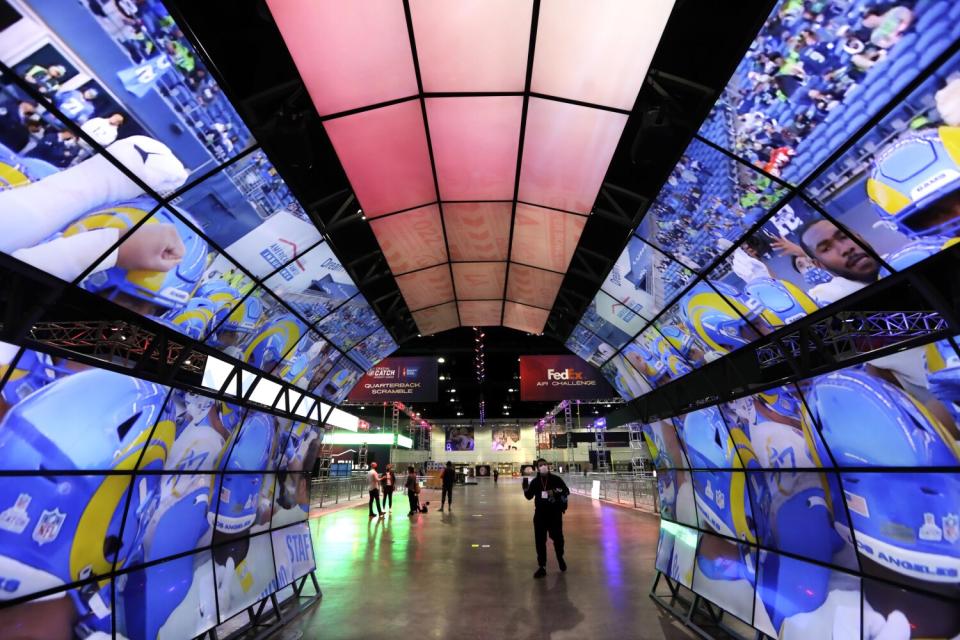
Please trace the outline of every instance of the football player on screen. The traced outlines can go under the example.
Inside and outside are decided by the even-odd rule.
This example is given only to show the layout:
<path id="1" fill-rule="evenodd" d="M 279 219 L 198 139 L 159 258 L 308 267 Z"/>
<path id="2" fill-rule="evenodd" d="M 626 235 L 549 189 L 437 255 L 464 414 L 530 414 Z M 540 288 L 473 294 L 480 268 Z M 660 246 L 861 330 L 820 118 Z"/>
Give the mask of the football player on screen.
<path id="1" fill-rule="evenodd" d="M 876 152 L 866 185 L 867 195 L 882 219 L 912 241 L 882 259 L 895 269 L 904 269 L 957 243 L 960 235 L 960 78 L 953 78 L 934 94 L 934 102 L 942 124 L 911 130 Z M 871 371 L 902 387 L 924 403 L 955 439 L 960 439 L 960 406 L 960 360 L 949 341 L 872 360 Z M 835 276 L 829 283 L 815 287 L 811 291 L 821 304 L 829 304 L 869 285 L 884 275 L 882 266 L 861 245 L 870 246 L 861 236 L 852 237 L 829 220 L 820 219 L 809 223 L 800 229 L 801 244 L 809 256 L 817 260 Z"/>
<path id="2" fill-rule="evenodd" d="M 8 600 L 108 574 L 114 567 L 124 567 L 137 552 L 139 530 L 137 518 L 156 494 L 158 475 L 103 475 L 103 471 L 159 470 L 174 438 L 173 416 L 166 404 L 167 388 L 106 370 L 90 369 L 53 381 L 17 403 L 0 422 L 0 466 L 7 470 L 34 470 L 36 475 L 17 478 L 15 482 L 0 483 L 0 502 L 5 509 L 0 517 L 0 562 L 3 568 L 4 587 L 0 592 L 0 599 Z M 86 585 L 13 607 L 0 608 L 0 628 L 36 631 L 36 639 L 87 637 L 97 632 L 110 634 L 112 625 L 110 581 L 89 581 Z M 85 410 L 64 421 L 64 407 L 82 406 Z"/>

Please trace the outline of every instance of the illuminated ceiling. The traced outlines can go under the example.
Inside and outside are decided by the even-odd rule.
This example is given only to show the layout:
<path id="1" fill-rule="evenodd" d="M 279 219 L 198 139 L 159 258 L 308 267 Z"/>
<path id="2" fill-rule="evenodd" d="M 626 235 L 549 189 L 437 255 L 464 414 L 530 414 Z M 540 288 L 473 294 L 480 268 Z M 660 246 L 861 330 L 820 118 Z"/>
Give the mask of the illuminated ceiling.
<path id="1" fill-rule="evenodd" d="M 673 5 L 657 0 L 551 0 L 542 4 L 533 0 L 411 0 L 407 3 L 366 0 L 346 3 L 297 0 L 268 0 L 269 6 L 359 202 L 416 323 L 422 335 L 464 326 L 501 325 L 531 333 L 542 332 Z"/>

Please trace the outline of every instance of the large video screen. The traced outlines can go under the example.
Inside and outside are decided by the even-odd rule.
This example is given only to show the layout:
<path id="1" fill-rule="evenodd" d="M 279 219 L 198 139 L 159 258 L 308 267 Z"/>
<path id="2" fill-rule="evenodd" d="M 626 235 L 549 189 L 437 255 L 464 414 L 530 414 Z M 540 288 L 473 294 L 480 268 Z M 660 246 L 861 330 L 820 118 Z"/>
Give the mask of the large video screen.
<path id="1" fill-rule="evenodd" d="M 568 349 L 585 361 L 595 366 L 600 366 L 616 353 L 615 349 L 593 333 L 582 324 L 578 324 L 570 335 L 565 344 Z"/>
<path id="2" fill-rule="evenodd" d="M 310 505 L 310 479 L 322 437 L 318 425 L 255 410 L 0 342 L 0 474 L 11 473 L 0 485 L 0 557 L 8 568 L 0 601 L 53 591 L 52 595 L 0 609 L 0 619 L 38 637 L 82 638 L 97 630 L 111 637 L 113 627 L 125 638 L 193 637 L 309 571 L 314 567 L 313 546 L 305 523 Z M 63 407 L 84 407 L 65 420 Z M 110 578 L 119 570 L 123 579 Z"/>
<path id="3" fill-rule="evenodd" d="M 15 0 L 5 4 L 9 18 L 0 29 L 0 58 L 10 71 L 0 77 L 0 210 L 6 212 L 0 225 L 0 251 L 197 340 L 202 340 L 268 373 L 298 357 L 293 347 L 311 327 L 342 353 L 383 327 L 312 221 L 251 134 L 204 63 L 162 3 L 105 3 L 89 0 L 68 3 L 62 10 L 49 1 Z M 396 348 L 388 335 L 360 359 Z M 315 325 L 335 311 L 340 314 L 321 328 Z"/>
<path id="4" fill-rule="evenodd" d="M 844 142 L 884 106 L 960 36 L 960 11 L 954 3 L 922 0 L 890 3 L 859 0 L 841 3 L 797 3 L 790 0 L 781 0 L 762 28 L 699 132 L 702 136 L 772 174 L 796 184 L 806 178 Z"/>
<path id="5" fill-rule="evenodd" d="M 739 162 L 699 140 L 694 140 L 690 144 L 640 223 L 637 234 L 677 262 L 702 274 L 718 256 L 731 246 L 754 224 L 775 207 L 787 190 L 748 165 Z M 682 286 L 682 279 L 671 277 L 663 282 L 666 302 L 674 297 Z"/>
<path id="6" fill-rule="evenodd" d="M 631 241 L 600 288 L 640 314 L 655 308 L 657 327 L 678 345 L 689 340 L 692 350 L 677 349 L 693 369 L 846 297 L 895 272 L 901 271 L 957 243 L 960 177 L 956 137 L 960 121 L 960 54 L 946 56 L 952 42 L 960 37 L 959 10 L 951 3 L 925 0 L 891 3 L 856 0 L 840 4 L 782 2 L 778 3 L 708 117 L 636 229 L 637 238 Z M 691 306 L 708 285 L 723 299 Z M 632 343 L 622 349 L 629 359 L 638 355 Z M 667 255 L 658 260 L 649 244 Z M 704 280 L 691 286 L 692 271 Z"/>
<path id="7" fill-rule="evenodd" d="M 834 251 L 821 252 L 814 243 L 808 250 L 810 255 L 820 261 L 834 277 L 850 278 L 863 286 L 893 271 L 902 270 L 956 243 L 960 230 L 960 161 L 957 150 L 957 138 L 960 134 L 960 57 L 959 53 L 940 66 L 886 116 L 854 143 L 852 147 L 812 181 L 807 191 L 824 209 L 829 216 L 842 223 L 883 261 L 854 278 L 844 274 Z"/>
<path id="8" fill-rule="evenodd" d="M 788 385 L 773 388 L 673 418 L 644 425 L 643 432 L 657 472 L 661 517 L 670 527 L 689 526 L 700 534 L 692 589 L 748 622 L 771 637 L 820 637 L 869 638 L 883 631 L 902 638 L 955 637 L 960 631 L 960 617 L 944 603 L 960 598 L 960 434 L 957 424 L 960 395 L 949 382 L 960 367 L 960 360 L 949 339 Z M 676 537 L 662 534 L 657 569 L 682 583 L 685 556 L 676 553 Z M 751 581 L 756 583 L 754 607 L 747 609 L 746 590 Z"/>

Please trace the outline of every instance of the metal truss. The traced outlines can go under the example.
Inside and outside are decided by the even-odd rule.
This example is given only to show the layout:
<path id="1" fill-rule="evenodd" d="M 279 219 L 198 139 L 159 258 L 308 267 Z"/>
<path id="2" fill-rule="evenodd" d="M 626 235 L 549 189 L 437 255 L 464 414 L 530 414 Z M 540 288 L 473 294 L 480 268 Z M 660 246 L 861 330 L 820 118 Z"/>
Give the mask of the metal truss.
<path id="1" fill-rule="evenodd" d="M 175 366 L 179 361 L 182 369 L 202 375 L 207 358 L 206 354 L 194 351 L 182 343 L 173 341 L 136 325 L 122 321 L 74 321 L 70 322 L 39 322 L 32 325 L 28 333 L 29 339 L 41 344 L 78 352 L 96 358 L 133 368 L 145 357 L 161 362 L 168 366 Z M 184 350 L 189 350 L 189 357 L 183 358 Z"/>
<path id="2" fill-rule="evenodd" d="M 845 311 L 780 337 L 776 341 L 760 347 L 755 351 L 760 368 L 766 368 L 793 360 L 804 360 L 810 352 L 822 354 L 826 349 L 839 361 L 911 339 L 944 332 L 950 328 L 947 320 L 936 311 Z"/>

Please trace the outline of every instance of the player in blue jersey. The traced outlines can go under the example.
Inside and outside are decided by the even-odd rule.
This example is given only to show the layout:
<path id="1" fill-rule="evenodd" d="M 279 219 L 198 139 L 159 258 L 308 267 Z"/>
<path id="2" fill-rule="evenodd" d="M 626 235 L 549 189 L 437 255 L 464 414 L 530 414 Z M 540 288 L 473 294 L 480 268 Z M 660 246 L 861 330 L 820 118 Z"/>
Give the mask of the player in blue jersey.
<path id="1" fill-rule="evenodd" d="M 53 98 L 56 105 L 70 120 L 78 124 L 82 124 L 92 117 L 95 112 L 94 100 L 98 97 L 99 93 L 95 87 L 88 87 L 84 89 L 76 89 L 60 91 L 55 94 Z"/>

